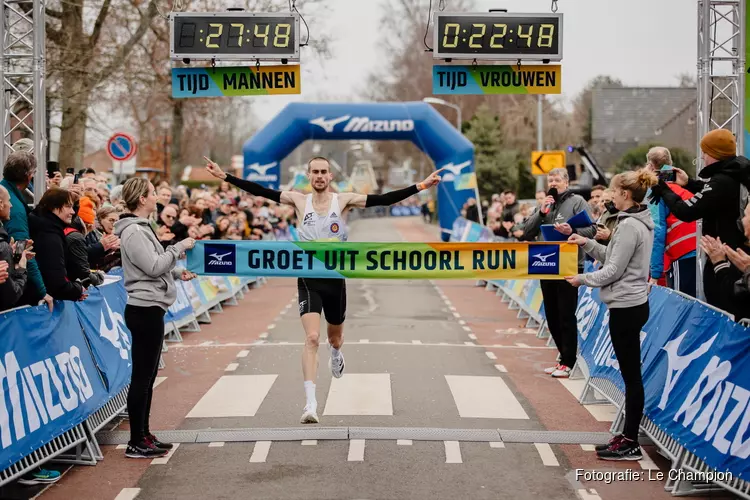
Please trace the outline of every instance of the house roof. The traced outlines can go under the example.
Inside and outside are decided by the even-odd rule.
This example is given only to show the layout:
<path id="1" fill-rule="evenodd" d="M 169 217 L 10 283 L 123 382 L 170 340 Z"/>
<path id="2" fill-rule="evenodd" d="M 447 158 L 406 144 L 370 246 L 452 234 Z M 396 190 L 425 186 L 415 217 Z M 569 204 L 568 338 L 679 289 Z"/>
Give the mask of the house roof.
<path id="1" fill-rule="evenodd" d="M 685 111 L 697 97 L 697 88 L 670 88 L 612 87 L 595 89 L 592 93 L 592 138 L 611 141 L 640 140 L 654 136 L 656 130 L 662 127 L 677 115 Z"/>

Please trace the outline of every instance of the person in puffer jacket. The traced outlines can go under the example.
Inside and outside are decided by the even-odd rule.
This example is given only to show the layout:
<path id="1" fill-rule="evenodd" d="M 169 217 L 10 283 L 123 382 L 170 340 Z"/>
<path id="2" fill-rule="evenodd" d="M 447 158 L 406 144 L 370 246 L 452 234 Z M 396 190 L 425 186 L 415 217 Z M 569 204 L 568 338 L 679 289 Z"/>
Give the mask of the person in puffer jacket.
<path id="1" fill-rule="evenodd" d="M 602 268 L 593 272 L 566 277 L 566 281 L 577 287 L 582 285 L 601 288 L 600 299 L 609 309 L 609 326 L 611 341 L 625 386 L 625 420 L 623 434 L 616 436 L 606 445 L 597 447 L 598 457 L 605 460 L 640 460 L 642 456 L 638 441 L 639 426 L 642 418 L 644 403 L 644 391 L 641 369 L 640 334 L 649 317 L 649 264 L 652 250 L 654 224 L 647 206 L 643 202 L 648 188 L 657 182 L 657 176 L 649 169 L 645 168 L 635 172 L 629 172 L 616 175 L 611 182 L 614 193 L 614 202 L 619 210 L 618 224 L 607 247 L 578 234 L 571 235 L 568 241 L 579 245 L 587 253 L 602 263 Z"/>

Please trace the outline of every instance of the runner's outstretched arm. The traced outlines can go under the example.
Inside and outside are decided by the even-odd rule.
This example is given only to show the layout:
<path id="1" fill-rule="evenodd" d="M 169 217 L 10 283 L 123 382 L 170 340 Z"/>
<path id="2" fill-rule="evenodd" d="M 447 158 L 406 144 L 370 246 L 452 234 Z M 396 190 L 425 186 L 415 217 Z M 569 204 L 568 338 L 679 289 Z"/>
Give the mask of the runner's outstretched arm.
<path id="1" fill-rule="evenodd" d="M 238 178 L 223 171 L 215 162 L 204 156 L 207 161 L 206 170 L 215 177 L 224 180 L 249 193 L 255 196 L 259 196 L 282 204 L 294 206 L 293 193 L 286 191 L 280 191 L 271 189 L 264 187 L 257 183 Z"/>
<path id="2" fill-rule="evenodd" d="M 440 181 L 439 173 L 444 169 L 441 169 L 434 172 L 427 178 L 423 181 L 419 183 L 406 188 L 378 195 L 350 194 L 340 194 L 339 198 L 345 202 L 347 207 L 364 208 L 376 206 L 389 206 L 404 200 L 417 193 L 438 184 Z"/>

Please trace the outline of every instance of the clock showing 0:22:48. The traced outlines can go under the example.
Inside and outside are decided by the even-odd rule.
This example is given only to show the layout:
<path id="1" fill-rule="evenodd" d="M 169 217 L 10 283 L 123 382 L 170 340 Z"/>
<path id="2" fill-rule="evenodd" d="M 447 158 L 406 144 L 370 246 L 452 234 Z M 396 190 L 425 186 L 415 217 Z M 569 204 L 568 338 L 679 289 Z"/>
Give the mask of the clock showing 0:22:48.
<path id="1" fill-rule="evenodd" d="M 433 57 L 441 59 L 451 58 L 462 59 L 511 60 L 515 59 L 560 61 L 562 57 L 562 14 L 471 13 L 454 13 L 436 12 L 434 22 L 434 42 Z"/>
<path id="2" fill-rule="evenodd" d="M 172 13 L 170 35 L 171 59 L 191 58 L 196 59 L 209 59 L 213 58 L 226 60 L 279 59 L 299 60 L 299 15 L 295 13 L 250 13 L 246 12 L 186 13 Z"/>

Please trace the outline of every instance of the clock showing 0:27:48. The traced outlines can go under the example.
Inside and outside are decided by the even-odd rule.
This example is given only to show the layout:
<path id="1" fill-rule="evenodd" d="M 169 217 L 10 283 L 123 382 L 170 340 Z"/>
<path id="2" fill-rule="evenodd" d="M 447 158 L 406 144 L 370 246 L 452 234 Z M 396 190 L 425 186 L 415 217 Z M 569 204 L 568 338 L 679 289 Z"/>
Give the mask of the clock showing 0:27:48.
<path id="1" fill-rule="evenodd" d="M 562 57 L 562 14 L 472 13 L 454 13 L 436 12 L 434 22 L 434 58 L 505 60 L 515 59 L 560 61 Z"/>

